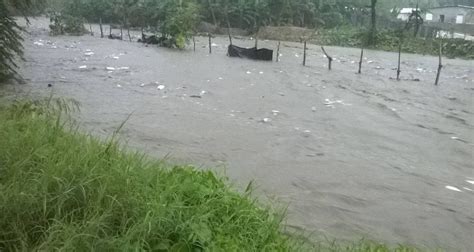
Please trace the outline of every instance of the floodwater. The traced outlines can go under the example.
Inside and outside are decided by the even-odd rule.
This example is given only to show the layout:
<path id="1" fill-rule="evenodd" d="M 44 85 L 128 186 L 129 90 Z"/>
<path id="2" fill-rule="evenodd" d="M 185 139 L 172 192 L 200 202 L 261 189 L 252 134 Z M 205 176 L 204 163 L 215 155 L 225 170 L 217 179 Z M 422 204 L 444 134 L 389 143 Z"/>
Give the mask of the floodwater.
<path id="1" fill-rule="evenodd" d="M 255 180 L 257 195 L 288 206 L 288 226 L 331 238 L 357 239 L 363 236 L 395 244 L 400 242 L 450 250 L 472 251 L 474 246 L 474 103 L 474 72 L 473 61 L 445 59 L 439 87 L 434 86 L 438 57 L 402 54 L 402 81 L 393 80 L 398 54 L 366 50 L 362 75 L 357 74 L 360 49 L 326 47 L 327 52 L 335 58 L 332 71 L 327 71 L 327 62 L 318 46 L 310 44 L 306 68 L 302 66 L 302 44 L 282 42 L 280 62 L 260 62 L 226 57 L 227 38 L 213 38 L 213 53 L 208 55 L 207 38 L 197 38 L 196 52 L 190 47 L 184 51 L 172 50 L 123 41 L 115 41 L 88 36 L 76 37 L 48 37 L 46 20 L 33 20 L 25 39 L 25 61 L 20 72 L 28 82 L 23 85 L 7 85 L 2 89 L 33 95 L 47 95 L 51 92 L 58 96 L 73 98 L 82 103 L 82 111 L 77 116 L 85 129 L 101 137 L 109 136 L 131 114 L 120 135 L 131 147 L 145 151 L 155 158 L 167 157 L 178 162 L 189 163 L 226 173 L 237 186 L 244 186 L 251 180 Z M 234 45 L 252 46 L 254 41 L 234 38 Z M 260 41 L 258 46 L 276 49 L 275 41 Z"/>

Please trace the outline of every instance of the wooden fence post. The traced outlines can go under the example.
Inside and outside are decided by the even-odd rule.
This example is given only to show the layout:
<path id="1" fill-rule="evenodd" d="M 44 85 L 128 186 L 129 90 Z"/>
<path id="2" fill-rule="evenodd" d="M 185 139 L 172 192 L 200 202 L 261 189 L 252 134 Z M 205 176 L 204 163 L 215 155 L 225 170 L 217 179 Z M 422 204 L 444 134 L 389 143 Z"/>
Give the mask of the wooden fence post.
<path id="1" fill-rule="evenodd" d="M 307 46 L 307 42 L 305 39 L 304 44 L 304 49 L 303 62 L 303 66 L 306 66 L 306 56 Z"/>
<path id="2" fill-rule="evenodd" d="M 101 38 L 104 38 L 103 29 L 102 22 L 102 18 L 100 18 L 99 21 L 101 36 Z"/>
<path id="3" fill-rule="evenodd" d="M 440 39 L 439 52 L 439 62 L 437 74 L 436 78 L 435 85 L 438 85 L 439 83 L 440 76 L 442 68 L 443 68 L 442 61 L 442 38 Z"/>
<path id="4" fill-rule="evenodd" d="M 362 46 L 361 51 L 359 65 L 358 75 L 359 74 L 361 74 L 361 72 L 363 61 L 364 49 Z"/>
<path id="5" fill-rule="evenodd" d="M 280 46 L 281 42 L 279 40 L 277 48 L 276 62 L 279 62 Z"/>
<path id="6" fill-rule="evenodd" d="M 323 46 L 321 48 L 323 52 L 328 59 L 328 69 L 331 70 L 332 68 L 332 63 L 333 59 L 332 57 L 328 55 Z"/>
<path id="7" fill-rule="evenodd" d="M 212 34 L 208 33 L 209 47 L 209 54 L 212 54 L 212 46 L 211 35 Z"/>
<path id="8" fill-rule="evenodd" d="M 402 39 L 400 39 L 399 46 L 398 62 L 397 74 L 397 78 L 398 82 L 400 80 L 401 66 L 401 57 L 402 43 Z"/>

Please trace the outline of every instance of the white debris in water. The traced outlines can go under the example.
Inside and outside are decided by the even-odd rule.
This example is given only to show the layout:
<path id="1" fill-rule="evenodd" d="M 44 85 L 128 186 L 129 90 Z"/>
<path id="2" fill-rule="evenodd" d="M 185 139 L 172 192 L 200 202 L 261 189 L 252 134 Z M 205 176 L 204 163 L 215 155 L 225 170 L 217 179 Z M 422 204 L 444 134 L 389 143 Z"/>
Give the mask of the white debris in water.
<path id="1" fill-rule="evenodd" d="M 263 117 L 262 122 L 267 123 L 271 122 L 271 119 L 269 118 L 264 118 Z"/>
<path id="2" fill-rule="evenodd" d="M 466 180 L 466 182 L 474 185 L 474 181 L 470 180 Z"/>
<path id="3" fill-rule="evenodd" d="M 116 60 L 120 59 L 119 58 L 118 56 L 113 56 L 112 58 Z"/>
<path id="4" fill-rule="evenodd" d="M 165 86 L 164 85 L 160 85 L 156 88 L 159 90 L 161 90 L 165 89 Z"/>
<path id="5" fill-rule="evenodd" d="M 463 187 L 463 189 L 469 191 L 474 191 L 472 189 L 465 187 Z"/>
<path id="6" fill-rule="evenodd" d="M 230 117 L 235 117 L 235 114 L 229 114 Z"/>
<path id="7" fill-rule="evenodd" d="M 44 43 L 42 43 L 42 40 L 38 40 L 40 41 L 36 41 L 32 44 L 39 46 L 44 46 Z"/>
<path id="8" fill-rule="evenodd" d="M 119 88 L 123 87 L 119 84 L 117 84 L 117 87 Z"/>
<path id="9" fill-rule="evenodd" d="M 81 65 L 83 66 L 79 66 L 79 69 L 87 69 L 87 66 L 85 65 Z"/>
<path id="10" fill-rule="evenodd" d="M 272 114 L 275 116 L 277 116 L 280 112 L 281 111 L 276 110 L 272 110 Z"/>
<path id="11" fill-rule="evenodd" d="M 451 186 L 446 186 L 445 188 L 449 190 L 455 191 L 458 192 L 463 192 L 461 190 L 455 187 Z"/>
<path id="12" fill-rule="evenodd" d="M 203 90 L 200 92 L 200 94 L 201 96 L 207 94 L 207 91 Z"/>
<path id="13" fill-rule="evenodd" d="M 308 134 L 312 132 L 309 130 L 304 130 L 304 133 Z"/>
<path id="14" fill-rule="evenodd" d="M 83 54 L 86 56 L 91 56 L 95 54 L 94 52 L 87 52 Z"/>
<path id="15" fill-rule="evenodd" d="M 295 57 L 299 58 L 299 55 L 297 54 L 295 54 Z"/>
<path id="16" fill-rule="evenodd" d="M 459 140 L 459 137 L 451 137 L 452 140 Z"/>
<path id="17" fill-rule="evenodd" d="M 345 101 L 341 100 L 338 100 L 332 101 L 329 99 L 325 99 L 325 101 L 324 105 L 332 107 L 334 107 L 335 104 L 340 104 L 348 106 L 352 106 L 352 104 L 347 104 L 343 102 Z"/>
<path id="18" fill-rule="evenodd" d="M 222 77 L 218 77 L 219 80 L 223 80 L 223 78 Z"/>
<path id="19" fill-rule="evenodd" d="M 355 61 L 351 61 L 351 64 L 355 64 L 357 62 Z"/>
<path id="20" fill-rule="evenodd" d="M 251 71 L 247 71 L 246 74 L 251 74 L 252 72 Z"/>
<path id="21" fill-rule="evenodd" d="M 260 70 L 259 74 L 263 74 L 265 72 L 261 71 Z"/>
<path id="22" fill-rule="evenodd" d="M 113 67 L 112 67 L 106 67 L 106 70 L 111 71 L 113 71 L 117 69 Z"/>
<path id="23" fill-rule="evenodd" d="M 131 68 L 129 67 L 121 67 L 118 69 L 123 70 L 128 70 Z"/>
<path id="24" fill-rule="evenodd" d="M 370 64 L 374 62 L 375 61 L 370 60 L 366 62 L 369 64 Z"/>
<path id="25" fill-rule="evenodd" d="M 218 47 L 218 44 L 213 43 L 212 42 L 211 47 Z"/>
<path id="26" fill-rule="evenodd" d="M 143 83 L 139 85 L 141 86 L 139 87 L 144 87 L 145 85 L 145 83 Z"/>
<path id="27" fill-rule="evenodd" d="M 422 68 L 417 68 L 416 71 L 420 73 L 424 72 L 426 71 Z"/>

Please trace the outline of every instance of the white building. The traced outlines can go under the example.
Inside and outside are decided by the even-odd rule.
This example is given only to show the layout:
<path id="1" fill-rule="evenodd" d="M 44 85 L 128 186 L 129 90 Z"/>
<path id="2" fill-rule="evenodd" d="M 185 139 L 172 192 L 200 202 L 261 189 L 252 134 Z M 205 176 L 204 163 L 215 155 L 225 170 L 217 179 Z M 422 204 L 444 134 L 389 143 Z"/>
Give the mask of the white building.
<path id="1" fill-rule="evenodd" d="M 418 9 L 414 8 L 402 8 L 399 13 L 397 17 L 397 19 L 399 19 L 403 21 L 407 21 L 412 13 Z"/>

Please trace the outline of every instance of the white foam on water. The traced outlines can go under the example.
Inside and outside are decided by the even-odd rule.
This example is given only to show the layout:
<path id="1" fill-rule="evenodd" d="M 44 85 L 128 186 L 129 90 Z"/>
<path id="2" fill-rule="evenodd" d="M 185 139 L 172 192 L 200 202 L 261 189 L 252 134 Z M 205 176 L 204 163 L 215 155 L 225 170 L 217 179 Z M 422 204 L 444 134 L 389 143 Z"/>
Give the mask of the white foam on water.
<path id="1" fill-rule="evenodd" d="M 446 186 L 445 188 L 449 190 L 455 191 L 458 192 L 463 192 L 461 190 L 455 187 L 451 186 Z"/>

